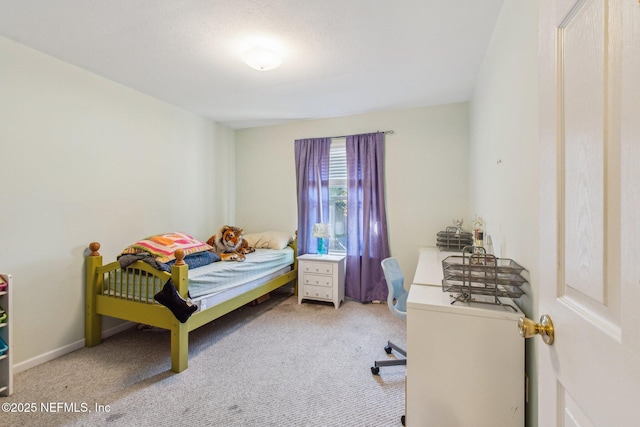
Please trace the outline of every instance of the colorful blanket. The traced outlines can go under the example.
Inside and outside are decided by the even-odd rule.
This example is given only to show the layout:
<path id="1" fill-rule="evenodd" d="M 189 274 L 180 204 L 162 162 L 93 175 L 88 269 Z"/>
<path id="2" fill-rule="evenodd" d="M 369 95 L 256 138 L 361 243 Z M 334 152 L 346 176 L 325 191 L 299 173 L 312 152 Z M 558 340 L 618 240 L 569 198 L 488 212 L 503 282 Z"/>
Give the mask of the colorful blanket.
<path id="1" fill-rule="evenodd" d="M 151 254 L 159 263 L 166 263 L 175 259 L 174 252 L 178 249 L 184 250 L 185 256 L 196 253 L 206 251 L 213 249 L 210 245 L 197 240 L 191 236 L 180 232 L 161 234 L 148 237 L 129 246 L 122 252 L 122 255 L 134 254 L 138 254 L 146 252 Z"/>

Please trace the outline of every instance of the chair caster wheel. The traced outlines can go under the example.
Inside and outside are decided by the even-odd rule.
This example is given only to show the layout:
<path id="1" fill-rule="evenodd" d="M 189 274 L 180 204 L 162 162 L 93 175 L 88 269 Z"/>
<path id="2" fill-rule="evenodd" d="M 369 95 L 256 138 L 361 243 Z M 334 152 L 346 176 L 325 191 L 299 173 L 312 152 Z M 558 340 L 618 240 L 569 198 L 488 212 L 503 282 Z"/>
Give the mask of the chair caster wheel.
<path id="1" fill-rule="evenodd" d="M 377 375 L 379 374 L 379 367 L 377 367 L 373 366 L 372 368 L 371 366 L 371 370 L 372 374 Z"/>
<path id="2" fill-rule="evenodd" d="M 406 419 L 404 414 L 402 417 L 401 415 L 401 422 L 404 427 L 405 425 L 405 423 Z"/>
<path id="3" fill-rule="evenodd" d="M 391 354 L 392 352 L 392 348 L 388 345 L 384 347 L 384 349 L 387 354 Z"/>

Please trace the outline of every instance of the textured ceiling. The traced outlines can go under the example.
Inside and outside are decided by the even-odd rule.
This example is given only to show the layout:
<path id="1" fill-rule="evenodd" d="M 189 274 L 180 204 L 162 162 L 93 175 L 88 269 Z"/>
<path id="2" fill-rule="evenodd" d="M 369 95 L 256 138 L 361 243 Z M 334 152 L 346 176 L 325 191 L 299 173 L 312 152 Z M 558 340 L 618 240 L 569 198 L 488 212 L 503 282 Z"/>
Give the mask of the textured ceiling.
<path id="1" fill-rule="evenodd" d="M 0 35 L 36 49 L 162 100 L 236 128 L 273 124 L 294 120 L 332 117 L 401 108 L 428 106 L 469 100 L 475 80 L 503 0 L 138 0 L 0 0 Z M 258 38 L 282 54 L 284 64 L 276 70 L 261 72 L 248 68 L 239 57 Z"/>

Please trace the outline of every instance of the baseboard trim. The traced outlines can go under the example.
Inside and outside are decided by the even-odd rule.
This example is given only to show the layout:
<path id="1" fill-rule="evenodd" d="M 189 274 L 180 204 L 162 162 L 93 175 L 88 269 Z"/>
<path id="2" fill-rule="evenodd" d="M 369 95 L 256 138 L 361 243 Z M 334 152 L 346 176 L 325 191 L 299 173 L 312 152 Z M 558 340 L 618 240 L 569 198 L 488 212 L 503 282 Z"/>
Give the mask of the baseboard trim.
<path id="1" fill-rule="evenodd" d="M 60 357 L 77 350 L 85 346 L 85 339 L 82 339 L 75 342 L 51 351 L 35 357 L 14 365 L 13 370 L 14 374 L 24 371 Z M 111 328 L 103 331 L 101 335 L 103 339 L 111 336 L 128 329 L 134 326 L 135 324 L 131 322 L 126 322 Z"/>

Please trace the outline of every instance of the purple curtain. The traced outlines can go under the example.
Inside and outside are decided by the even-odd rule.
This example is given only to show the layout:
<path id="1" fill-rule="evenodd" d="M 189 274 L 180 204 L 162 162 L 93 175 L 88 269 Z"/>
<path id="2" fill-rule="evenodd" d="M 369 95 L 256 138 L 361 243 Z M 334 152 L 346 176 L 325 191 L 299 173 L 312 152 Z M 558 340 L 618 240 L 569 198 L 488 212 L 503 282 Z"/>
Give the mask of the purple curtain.
<path id="1" fill-rule="evenodd" d="M 319 223 L 329 223 L 329 167 L 331 138 L 314 138 L 308 139 L 295 140 L 295 154 L 297 189 L 298 213 L 298 254 L 317 253 L 316 240 L 311 237 L 314 224 Z"/>
<path id="2" fill-rule="evenodd" d="M 380 261 L 390 256 L 387 231 L 384 184 L 384 133 L 378 133 L 348 136 L 346 140 L 348 195 L 348 224 L 345 295 L 365 303 L 376 300 L 386 300 L 388 291 Z"/>

